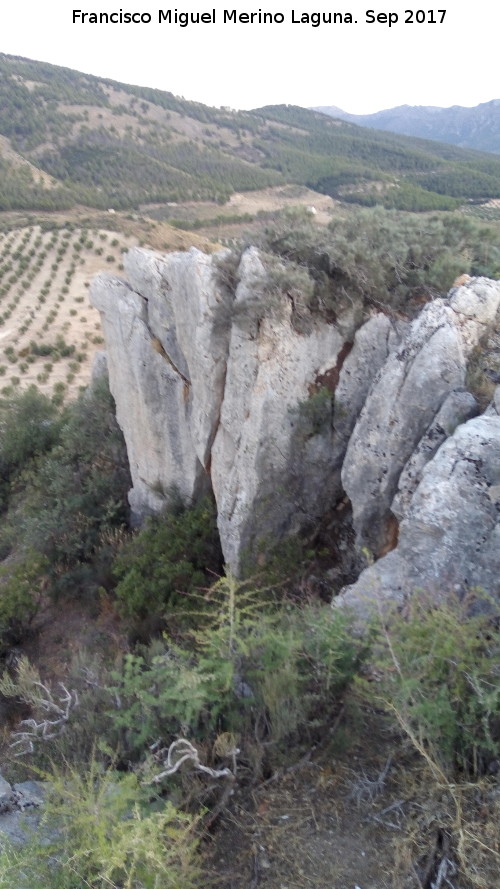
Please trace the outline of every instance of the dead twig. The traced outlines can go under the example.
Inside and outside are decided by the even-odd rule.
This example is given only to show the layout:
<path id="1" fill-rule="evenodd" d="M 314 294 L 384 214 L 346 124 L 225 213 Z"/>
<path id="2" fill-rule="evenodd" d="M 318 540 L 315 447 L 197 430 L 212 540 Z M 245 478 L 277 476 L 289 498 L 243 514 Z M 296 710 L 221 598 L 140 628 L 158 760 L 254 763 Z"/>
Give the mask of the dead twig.
<path id="1" fill-rule="evenodd" d="M 384 790 L 386 783 L 386 779 L 388 775 L 392 761 L 392 756 L 389 756 L 383 769 L 375 779 L 371 779 L 364 775 L 352 783 L 349 798 L 355 800 L 358 807 L 363 802 L 372 802 Z"/>
<path id="2" fill-rule="evenodd" d="M 229 778 L 234 779 L 236 772 L 226 767 L 222 769 L 214 769 L 205 765 L 200 762 L 198 750 L 186 739 L 182 738 L 173 741 L 168 749 L 163 749 L 154 755 L 156 759 L 163 759 L 163 771 L 148 782 L 146 783 L 158 783 L 165 778 L 175 774 L 184 763 L 190 762 L 196 770 L 207 774 L 213 778 Z M 236 748 L 230 751 L 226 754 L 231 757 L 233 761 L 233 768 L 236 769 L 236 756 L 240 751 Z"/>
<path id="3" fill-rule="evenodd" d="M 377 813 L 368 815 L 368 820 L 372 820 L 385 826 L 395 830 L 400 830 L 402 829 L 400 824 L 385 820 L 383 816 L 387 815 L 391 811 L 397 810 L 401 811 L 406 802 L 405 800 L 398 800 Z"/>
<path id="4" fill-rule="evenodd" d="M 26 726 L 26 730 L 12 733 L 12 739 L 11 748 L 23 745 L 23 749 L 16 752 L 16 756 L 34 752 L 34 740 L 50 740 L 60 735 L 64 730 L 71 713 L 79 704 L 79 699 L 76 690 L 69 691 L 62 681 L 58 683 L 63 692 L 62 696 L 56 699 L 48 686 L 38 681 L 32 684 L 43 691 L 44 696 L 37 696 L 32 698 L 32 704 L 50 715 L 46 719 L 39 721 L 33 718 L 23 720 L 19 725 Z"/>

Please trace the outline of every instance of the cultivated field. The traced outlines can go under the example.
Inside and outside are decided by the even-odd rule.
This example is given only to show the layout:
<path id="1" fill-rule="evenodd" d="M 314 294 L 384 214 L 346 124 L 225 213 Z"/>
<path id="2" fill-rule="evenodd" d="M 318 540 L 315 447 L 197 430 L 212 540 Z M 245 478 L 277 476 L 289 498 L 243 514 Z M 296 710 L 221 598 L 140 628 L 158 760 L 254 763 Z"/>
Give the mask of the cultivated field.
<path id="1" fill-rule="evenodd" d="M 121 267 L 122 253 L 138 241 L 135 237 L 103 230 L 68 226 L 45 231 L 35 224 L 0 234 L 0 391 L 7 395 L 11 387 L 35 385 L 46 394 L 55 396 L 59 401 L 76 395 L 80 386 L 88 385 L 94 353 L 103 347 L 99 313 L 89 305 L 88 288 L 93 276 L 101 269 L 118 272 Z"/>

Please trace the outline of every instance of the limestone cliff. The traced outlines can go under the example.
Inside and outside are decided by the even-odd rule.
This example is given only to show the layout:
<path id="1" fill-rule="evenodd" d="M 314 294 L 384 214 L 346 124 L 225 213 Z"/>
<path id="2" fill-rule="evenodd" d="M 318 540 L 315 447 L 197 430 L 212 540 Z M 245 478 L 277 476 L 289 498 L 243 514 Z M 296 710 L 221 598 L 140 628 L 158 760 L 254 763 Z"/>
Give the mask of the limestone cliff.
<path id="1" fill-rule="evenodd" d="M 498 598 L 500 591 L 500 423 L 498 394 L 482 417 L 473 395 L 465 390 L 467 366 L 471 351 L 494 330 L 500 303 L 500 283 L 478 278 L 451 292 L 447 300 L 438 300 L 426 306 L 408 330 L 399 348 L 391 354 L 377 377 L 350 440 L 342 472 L 344 486 L 352 501 L 358 545 L 366 545 L 374 555 L 384 556 L 362 572 L 356 583 L 345 589 L 335 603 L 349 605 L 360 614 L 367 614 L 382 601 L 401 603 L 416 590 L 426 590 L 436 597 L 478 589 Z M 384 535 L 396 520 L 400 523 L 395 547 L 384 555 Z M 495 354 L 497 363 L 500 357 L 497 347 Z"/>
<path id="2" fill-rule="evenodd" d="M 342 361 L 355 327 L 352 309 L 343 314 L 341 325 L 312 324 L 308 334 L 298 333 L 292 323 L 292 309 L 286 298 L 279 312 L 255 318 L 245 309 L 262 287 L 266 275 L 257 251 L 252 247 L 243 255 L 238 272 L 239 282 L 234 295 L 218 280 L 216 259 L 195 250 L 162 256 L 138 248 L 130 252 L 124 261 L 128 282 L 103 274 L 93 280 L 91 302 L 100 310 L 107 344 L 110 385 L 117 407 L 117 417 L 126 440 L 133 486 L 129 496 L 135 520 L 162 508 L 169 490 L 175 487 L 188 501 L 209 488 L 215 494 L 223 554 L 231 569 L 239 573 L 245 554 L 315 522 L 340 493 L 340 466 L 346 443 L 345 424 L 354 425 L 357 406 L 346 406 L 340 445 L 335 448 L 328 386 L 342 374 Z M 374 349 L 370 366 L 385 359 L 390 338 L 386 336 Z M 317 416 L 311 416 L 301 407 L 324 388 L 327 396 L 313 403 Z M 343 390 L 347 399 L 351 386 L 344 379 Z"/>
<path id="3" fill-rule="evenodd" d="M 246 557 L 254 563 L 261 549 L 287 535 L 310 529 L 346 495 L 350 499 L 358 554 L 367 549 L 379 560 L 359 577 L 358 586 L 344 590 L 342 600 L 357 604 L 376 584 L 396 590 L 396 575 L 406 590 L 424 576 L 435 585 L 445 578 L 459 585 L 481 560 L 496 565 L 492 548 L 496 531 L 495 462 L 500 442 L 500 424 L 495 408 L 481 418 L 476 400 L 466 389 L 467 364 L 473 349 L 494 326 L 500 301 L 500 283 L 476 278 L 442 298 L 427 304 L 411 324 L 372 309 L 360 324 L 358 307 L 344 308 L 334 323 L 313 316 L 299 331 L 294 323 L 292 301 L 284 294 L 278 310 L 265 309 L 266 273 L 257 249 L 251 247 L 242 255 L 233 292 L 221 282 L 217 258 L 195 250 L 162 256 L 137 248 L 125 257 L 126 281 L 102 273 L 92 284 L 91 300 L 101 313 L 107 344 L 109 376 L 128 450 L 133 487 L 129 497 L 135 520 L 162 508 L 172 487 L 188 500 L 212 490 L 216 502 L 221 543 L 226 563 L 236 573 L 243 571 Z M 463 501 L 473 511 L 479 537 L 466 555 L 458 500 L 464 485 Z M 468 469 L 466 453 L 472 445 L 484 454 L 482 469 Z M 460 547 L 464 558 L 453 561 L 454 547 Z"/>
<path id="4" fill-rule="evenodd" d="M 393 500 L 400 486 L 396 509 L 401 518 L 419 479 L 418 461 L 430 459 L 429 443 L 434 442 L 435 448 L 455 427 L 475 411 L 474 401 L 464 393 L 468 357 L 480 339 L 494 323 L 500 300 L 500 284 L 485 279 L 473 279 L 459 288 L 446 300 L 438 299 L 426 305 L 407 331 L 401 345 L 388 357 L 374 382 L 368 399 L 361 412 L 348 446 L 342 471 L 344 489 L 352 502 L 357 541 L 378 556 L 386 544 L 387 522 Z"/>
<path id="5" fill-rule="evenodd" d="M 500 415 L 481 415 L 459 426 L 422 471 L 421 479 L 401 524 L 397 547 L 362 572 L 356 583 L 346 588 L 336 600 L 336 604 L 349 606 L 360 615 L 368 617 L 373 610 L 390 603 L 401 606 L 415 591 L 425 591 L 438 601 L 452 594 L 465 595 L 470 592 L 488 595 L 499 599 L 500 585 Z"/>

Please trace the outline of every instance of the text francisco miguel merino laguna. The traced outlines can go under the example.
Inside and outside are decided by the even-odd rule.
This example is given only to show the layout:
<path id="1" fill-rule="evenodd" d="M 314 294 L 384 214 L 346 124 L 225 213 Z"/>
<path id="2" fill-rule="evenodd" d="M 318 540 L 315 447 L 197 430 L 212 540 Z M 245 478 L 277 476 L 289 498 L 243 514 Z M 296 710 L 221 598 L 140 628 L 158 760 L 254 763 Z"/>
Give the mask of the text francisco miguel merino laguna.
<path id="1" fill-rule="evenodd" d="M 72 20 L 74 24 L 149 24 L 154 22 L 160 24 L 175 25 L 182 27 L 199 24 L 216 24 L 216 13 L 215 9 L 203 12 L 190 12 L 173 9 L 159 10 L 155 13 L 145 12 L 132 12 L 121 9 L 115 12 L 89 12 L 78 9 L 72 9 Z M 241 12 L 235 9 L 225 9 L 218 13 L 217 21 L 223 24 L 282 24 L 288 22 L 318 27 L 323 24 L 358 24 L 350 12 L 303 12 L 296 10 L 287 10 L 287 12 L 268 12 L 261 9 L 250 12 Z M 369 9 L 365 14 L 366 23 L 381 22 L 382 16 Z M 384 24 L 391 24 L 389 14 L 383 14 Z M 398 18 L 395 13 L 394 20 Z"/>

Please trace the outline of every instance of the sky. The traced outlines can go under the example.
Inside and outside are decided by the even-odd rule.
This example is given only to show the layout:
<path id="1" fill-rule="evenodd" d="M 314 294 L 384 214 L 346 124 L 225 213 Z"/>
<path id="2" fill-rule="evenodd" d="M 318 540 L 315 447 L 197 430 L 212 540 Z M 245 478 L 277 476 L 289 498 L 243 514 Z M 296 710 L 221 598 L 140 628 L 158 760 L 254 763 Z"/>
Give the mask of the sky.
<path id="1" fill-rule="evenodd" d="M 395 0 L 370 8 L 370 1 L 340 0 L 336 3 L 277 0 L 259 6 L 234 0 L 178 1 L 177 5 L 160 0 L 84 0 L 2 0 L 0 11 L 0 51 L 63 66 L 123 82 L 168 90 L 176 95 L 213 106 L 246 109 L 285 102 L 306 107 L 333 105 L 351 113 L 364 114 L 399 105 L 471 106 L 500 97 L 500 71 L 498 45 L 500 30 L 500 4 L 487 0 L 440 0 L 441 9 L 417 2 Z M 82 22 L 82 13 L 121 13 L 141 15 L 147 21 L 113 24 Z M 211 20 L 182 27 L 174 22 L 158 21 L 161 13 L 203 13 Z M 353 22 L 312 24 L 313 14 L 352 16 Z M 248 17 L 256 13 L 253 23 L 230 20 L 233 15 Z M 258 21 L 259 12 L 274 15 L 273 23 Z"/>

